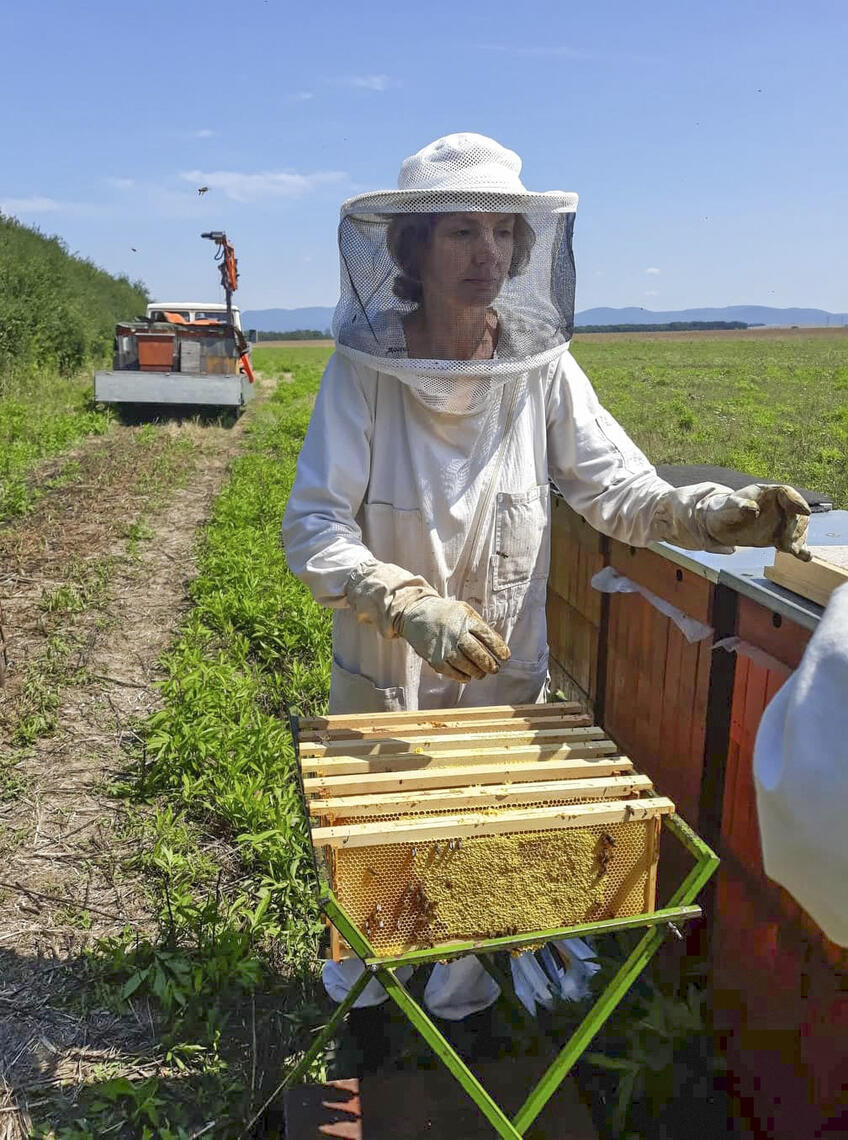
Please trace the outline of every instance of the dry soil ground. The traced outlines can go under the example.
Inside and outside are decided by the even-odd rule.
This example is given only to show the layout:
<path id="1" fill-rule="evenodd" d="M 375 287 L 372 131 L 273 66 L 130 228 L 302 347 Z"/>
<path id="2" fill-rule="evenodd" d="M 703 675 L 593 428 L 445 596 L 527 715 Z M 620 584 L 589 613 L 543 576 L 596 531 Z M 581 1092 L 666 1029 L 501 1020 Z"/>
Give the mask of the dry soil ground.
<path id="1" fill-rule="evenodd" d="M 130 1073 L 145 1073 L 155 1035 L 152 1018 L 121 1019 L 102 1010 L 85 1014 L 70 999 L 79 987 L 81 956 L 93 941 L 127 927 L 144 932 L 151 920 L 141 880 L 126 868 L 139 844 L 137 820 L 106 788 L 125 766 L 136 720 L 157 708 L 157 662 L 185 609 L 196 536 L 240 446 L 245 418 L 232 425 L 173 421 L 150 428 L 120 425 L 36 474 L 39 479 L 54 477 L 70 458 L 74 477 L 42 498 L 33 513 L 0 529 L 0 599 L 7 665 L 0 689 L 0 1140 L 26 1135 L 32 1110 L 59 1085 L 72 1092 L 108 1059 Z"/>

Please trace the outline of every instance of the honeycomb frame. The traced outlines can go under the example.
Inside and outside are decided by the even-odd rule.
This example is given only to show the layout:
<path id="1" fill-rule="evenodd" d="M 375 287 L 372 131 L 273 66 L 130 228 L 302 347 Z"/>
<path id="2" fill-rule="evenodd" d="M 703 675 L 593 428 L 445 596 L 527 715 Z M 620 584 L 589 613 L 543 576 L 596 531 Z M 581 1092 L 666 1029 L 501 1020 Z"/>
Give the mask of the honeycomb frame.
<path id="1" fill-rule="evenodd" d="M 653 912 L 662 817 L 675 809 L 671 801 L 655 795 L 649 782 L 599 729 L 575 739 L 575 722 L 594 727 L 577 705 L 553 704 L 334 717 L 301 723 L 298 749 L 303 792 L 316 854 L 325 869 L 327 886 L 378 956 L 391 957 L 456 941 L 482 940 Z M 334 930 L 330 953 L 337 961 L 352 952 Z M 479 781 L 493 772 L 502 776 L 499 784 Z M 534 753 L 516 763 L 516 750 Z M 418 777 L 425 777 L 424 790 L 415 790 Z"/>

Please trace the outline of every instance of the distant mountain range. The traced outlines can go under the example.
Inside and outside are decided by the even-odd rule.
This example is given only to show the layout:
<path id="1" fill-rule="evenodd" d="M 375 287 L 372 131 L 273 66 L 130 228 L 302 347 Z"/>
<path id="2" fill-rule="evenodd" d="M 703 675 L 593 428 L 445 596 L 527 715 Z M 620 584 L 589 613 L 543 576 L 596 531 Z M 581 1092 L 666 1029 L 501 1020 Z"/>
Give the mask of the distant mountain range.
<path id="1" fill-rule="evenodd" d="M 639 307 L 615 308 L 600 307 L 582 311 L 575 315 L 575 325 L 638 324 L 662 324 L 678 321 L 733 321 L 770 326 L 848 326 L 848 313 L 836 314 L 813 308 L 778 308 L 750 305 L 716 308 L 696 308 L 677 311 L 653 311 Z"/>
<path id="2" fill-rule="evenodd" d="M 744 305 L 719 308 L 699 308 L 676 311 L 654 311 L 638 307 L 616 308 L 599 307 L 581 311 L 575 315 L 575 325 L 638 324 L 663 324 L 675 321 L 738 321 L 769 326 L 848 326 L 848 313 L 837 314 L 814 308 L 775 308 L 764 306 Z M 243 328 L 266 331 L 289 332 L 300 329 L 325 330 L 330 329 L 334 309 L 330 307 L 289 308 L 246 311 L 241 314 Z"/>

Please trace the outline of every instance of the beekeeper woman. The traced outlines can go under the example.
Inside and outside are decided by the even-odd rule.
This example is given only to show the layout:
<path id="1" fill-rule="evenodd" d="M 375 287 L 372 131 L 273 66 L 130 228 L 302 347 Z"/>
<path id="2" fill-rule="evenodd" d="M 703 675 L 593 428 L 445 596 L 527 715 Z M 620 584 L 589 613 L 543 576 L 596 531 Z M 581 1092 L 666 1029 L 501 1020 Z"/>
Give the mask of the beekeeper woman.
<path id="1" fill-rule="evenodd" d="M 710 482 L 677 489 L 668 485 L 602 405 L 569 350 L 574 304 L 573 225 L 577 200 L 570 192 L 527 192 L 520 179 L 520 157 L 487 137 L 465 133 L 441 138 L 402 162 L 397 190 L 366 193 L 343 204 L 340 223 L 341 295 L 333 323 L 337 348 L 323 376 L 282 528 L 288 564 L 322 604 L 335 608 L 330 708 L 336 713 L 534 702 L 544 697 L 547 669 L 545 601 L 549 559 L 549 484 L 598 530 L 633 546 L 664 539 L 682 547 L 730 553 L 734 544 L 775 545 L 804 557 L 808 507 L 792 488 L 755 486 L 736 493 Z M 441 981 L 455 977 L 470 1000 L 428 1002 L 443 1016 L 462 1016 L 494 1001 L 498 989 L 472 958 L 442 969 Z"/>

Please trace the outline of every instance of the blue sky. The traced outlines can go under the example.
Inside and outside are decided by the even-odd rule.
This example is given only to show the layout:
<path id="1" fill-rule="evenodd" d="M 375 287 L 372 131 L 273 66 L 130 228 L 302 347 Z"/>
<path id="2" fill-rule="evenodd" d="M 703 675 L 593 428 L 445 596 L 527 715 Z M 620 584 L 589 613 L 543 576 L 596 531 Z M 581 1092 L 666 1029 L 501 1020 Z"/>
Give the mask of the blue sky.
<path id="1" fill-rule="evenodd" d="M 198 238 L 201 229 L 225 228 L 239 253 L 241 308 L 334 304 L 339 286 L 335 234 L 340 201 L 358 191 L 394 185 L 401 159 L 437 136 L 461 129 L 488 134 L 521 153 L 528 188 L 576 190 L 581 196 L 575 232 L 579 307 L 636 305 L 658 309 L 730 304 L 807 305 L 848 312 L 848 67 L 848 5 L 842 0 L 631 3 L 608 0 L 578 3 L 378 2 L 290 4 L 269 0 L 155 6 L 109 0 L 6 0 L 0 6 L 4 91 L 0 112 L 0 209 L 65 238 L 69 246 L 107 269 L 143 279 L 154 294 L 209 299 L 217 294 L 210 246 Z"/>

